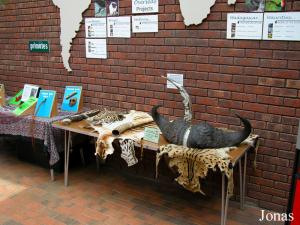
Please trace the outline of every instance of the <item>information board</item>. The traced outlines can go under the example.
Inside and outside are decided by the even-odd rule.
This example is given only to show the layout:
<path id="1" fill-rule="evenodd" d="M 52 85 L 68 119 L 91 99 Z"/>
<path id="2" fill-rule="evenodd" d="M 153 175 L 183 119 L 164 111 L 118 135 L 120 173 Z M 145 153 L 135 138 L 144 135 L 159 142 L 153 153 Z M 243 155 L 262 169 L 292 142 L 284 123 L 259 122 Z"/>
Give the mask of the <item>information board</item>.
<path id="1" fill-rule="evenodd" d="M 107 32 L 106 23 L 106 18 L 86 18 L 85 21 L 85 27 L 86 37 L 89 38 L 105 38 L 107 35 L 106 30 Z"/>
<path id="2" fill-rule="evenodd" d="M 262 37 L 263 15 L 263 13 L 231 13 L 227 14 L 227 39 L 249 39 L 260 40 Z"/>
<path id="3" fill-rule="evenodd" d="M 86 58 L 99 58 L 106 59 L 107 57 L 107 48 L 106 39 L 86 39 Z"/>
<path id="4" fill-rule="evenodd" d="M 131 23 L 130 16 L 124 16 L 122 17 L 108 17 L 107 20 L 107 31 L 108 37 L 131 38 Z"/>
<path id="5" fill-rule="evenodd" d="M 300 39 L 300 12 L 280 12 L 276 13 L 265 13 L 264 16 L 263 35 L 263 39 L 266 40 L 278 40 L 299 41 Z"/>
<path id="6" fill-rule="evenodd" d="M 158 32 L 158 15 L 147 15 L 143 16 L 132 16 L 132 29 L 133 33 L 141 33 L 154 32 Z"/>

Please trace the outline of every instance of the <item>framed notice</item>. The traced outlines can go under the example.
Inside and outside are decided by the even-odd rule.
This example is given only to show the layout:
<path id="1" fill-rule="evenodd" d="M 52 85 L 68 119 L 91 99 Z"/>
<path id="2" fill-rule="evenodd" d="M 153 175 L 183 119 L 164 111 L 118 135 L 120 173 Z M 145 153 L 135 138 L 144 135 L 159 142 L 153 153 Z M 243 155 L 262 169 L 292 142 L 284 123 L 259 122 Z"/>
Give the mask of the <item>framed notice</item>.
<path id="1" fill-rule="evenodd" d="M 39 117 L 44 117 L 49 118 L 57 115 L 57 107 L 56 92 L 52 90 L 41 90 L 39 96 L 35 109 L 35 115 Z"/>
<path id="2" fill-rule="evenodd" d="M 227 39 L 247 39 L 260 40 L 262 37 L 263 17 L 263 13 L 231 13 L 227 14 Z"/>
<path id="3" fill-rule="evenodd" d="M 159 4 L 158 0 L 132 0 L 132 12 L 133 14 L 144 13 L 157 13 L 159 10 Z"/>
<path id="4" fill-rule="evenodd" d="M 85 25 L 86 37 L 89 38 L 104 38 L 107 36 L 106 33 L 106 18 L 86 18 L 85 21 Z"/>
<path id="5" fill-rule="evenodd" d="M 78 112 L 78 110 L 82 107 L 83 103 L 82 92 L 82 87 L 80 86 L 66 86 L 65 90 L 62 104 L 61 109 L 63 111 L 74 112 Z"/>
<path id="6" fill-rule="evenodd" d="M 108 17 L 107 20 L 107 31 L 108 37 L 128 38 L 132 37 L 131 36 L 131 23 L 130 16 L 124 16 L 122 17 Z"/>
<path id="7" fill-rule="evenodd" d="M 154 32 L 158 32 L 158 15 L 147 15 L 143 16 L 132 16 L 132 29 L 133 33 L 141 33 Z"/>
<path id="8" fill-rule="evenodd" d="M 299 41 L 300 39 L 300 12 L 281 12 L 277 13 L 266 13 L 264 14 L 263 35 L 263 39 L 266 40 L 278 40 Z"/>
<path id="9" fill-rule="evenodd" d="M 107 57 L 107 48 L 106 39 L 86 39 L 86 58 L 93 58 L 106 59 Z"/>

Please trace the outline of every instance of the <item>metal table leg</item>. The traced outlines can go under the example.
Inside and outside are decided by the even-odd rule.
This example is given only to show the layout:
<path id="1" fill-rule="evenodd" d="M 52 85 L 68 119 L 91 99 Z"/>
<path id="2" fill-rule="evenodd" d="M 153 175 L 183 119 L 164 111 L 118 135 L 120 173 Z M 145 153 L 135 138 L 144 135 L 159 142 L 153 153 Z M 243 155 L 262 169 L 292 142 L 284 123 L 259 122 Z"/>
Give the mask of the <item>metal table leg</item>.
<path id="1" fill-rule="evenodd" d="M 64 180 L 65 186 L 68 186 L 68 175 L 69 159 L 70 145 L 71 133 L 70 131 L 66 131 L 65 129 L 65 165 L 64 176 Z"/>
<path id="2" fill-rule="evenodd" d="M 240 209 L 243 209 L 243 184 L 242 169 L 242 160 L 240 159 L 238 163 L 239 165 L 239 180 L 240 184 L 239 182 L 240 190 L 239 196 L 240 200 Z"/>
<path id="3" fill-rule="evenodd" d="M 245 200 L 246 188 L 246 178 L 247 162 L 247 153 L 246 151 L 244 158 L 244 169 L 243 173 L 244 171 L 243 178 L 243 189 L 242 194 L 243 192 L 242 201 L 242 209 L 244 209 Z"/>
<path id="4" fill-rule="evenodd" d="M 51 181 L 55 181 L 54 170 L 53 168 L 50 169 Z"/>
<path id="5" fill-rule="evenodd" d="M 222 201 L 221 205 L 222 203 L 221 208 L 221 225 L 224 225 L 224 205 L 225 199 L 224 201 L 225 195 L 225 175 L 226 174 L 222 173 Z"/>

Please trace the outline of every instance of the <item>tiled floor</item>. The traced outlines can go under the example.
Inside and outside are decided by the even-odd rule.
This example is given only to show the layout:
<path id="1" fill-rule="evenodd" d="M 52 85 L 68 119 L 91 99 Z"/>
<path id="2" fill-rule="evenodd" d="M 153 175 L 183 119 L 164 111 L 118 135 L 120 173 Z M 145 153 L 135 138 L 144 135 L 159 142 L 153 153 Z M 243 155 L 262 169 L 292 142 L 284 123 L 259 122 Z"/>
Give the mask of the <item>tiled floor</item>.
<path id="1" fill-rule="evenodd" d="M 57 174 L 55 183 L 50 181 L 48 170 L 18 160 L 15 156 L 0 148 L 0 224 L 7 225 L 26 225 L 33 224 L 42 225 L 79 224 L 90 225 L 94 224 L 115 225 L 137 224 L 146 225 L 165 225 L 169 224 L 186 225 L 198 224 L 209 225 L 220 224 L 220 199 L 208 197 L 204 198 L 187 192 L 179 188 L 167 187 L 156 182 L 130 176 L 114 172 L 109 169 L 102 169 L 100 173 L 96 172 L 94 164 L 86 168 L 81 167 L 70 170 L 70 187 L 63 187 L 63 174 Z M 274 225 L 274 222 L 264 223 L 258 221 L 261 210 L 252 206 L 247 206 L 244 211 L 240 210 L 238 202 L 230 202 L 227 225 L 250 225 L 267 224 Z"/>

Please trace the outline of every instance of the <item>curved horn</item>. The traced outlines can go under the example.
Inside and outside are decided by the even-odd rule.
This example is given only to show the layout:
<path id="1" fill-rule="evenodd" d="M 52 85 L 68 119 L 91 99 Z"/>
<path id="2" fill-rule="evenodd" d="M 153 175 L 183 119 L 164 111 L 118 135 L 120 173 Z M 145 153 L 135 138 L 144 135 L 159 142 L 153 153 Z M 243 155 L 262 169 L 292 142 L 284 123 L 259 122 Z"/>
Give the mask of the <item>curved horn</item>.
<path id="1" fill-rule="evenodd" d="M 159 105 L 152 107 L 151 114 L 153 118 L 153 119 L 156 123 L 160 129 L 166 140 L 170 142 L 170 143 L 182 145 L 183 143 L 184 135 L 187 129 L 190 125 L 187 123 L 182 119 L 178 119 L 171 122 L 170 122 L 158 113 L 157 109 L 161 106 Z"/>
<path id="2" fill-rule="evenodd" d="M 169 81 L 179 90 L 181 95 L 183 99 L 183 102 L 185 110 L 184 120 L 188 123 L 190 123 L 192 119 L 192 113 L 191 100 L 189 95 L 185 89 L 184 88 L 184 87 L 179 84 L 175 81 L 167 77 L 161 76 L 167 79 Z"/>
<path id="3" fill-rule="evenodd" d="M 246 139 L 251 133 L 252 129 L 250 122 L 246 119 L 237 115 L 236 115 L 242 122 L 245 128 L 241 131 L 228 131 L 221 129 L 216 128 L 207 123 L 201 123 L 196 125 L 191 128 L 191 130 L 187 145 L 188 147 L 199 148 L 218 148 L 236 146 Z"/>

